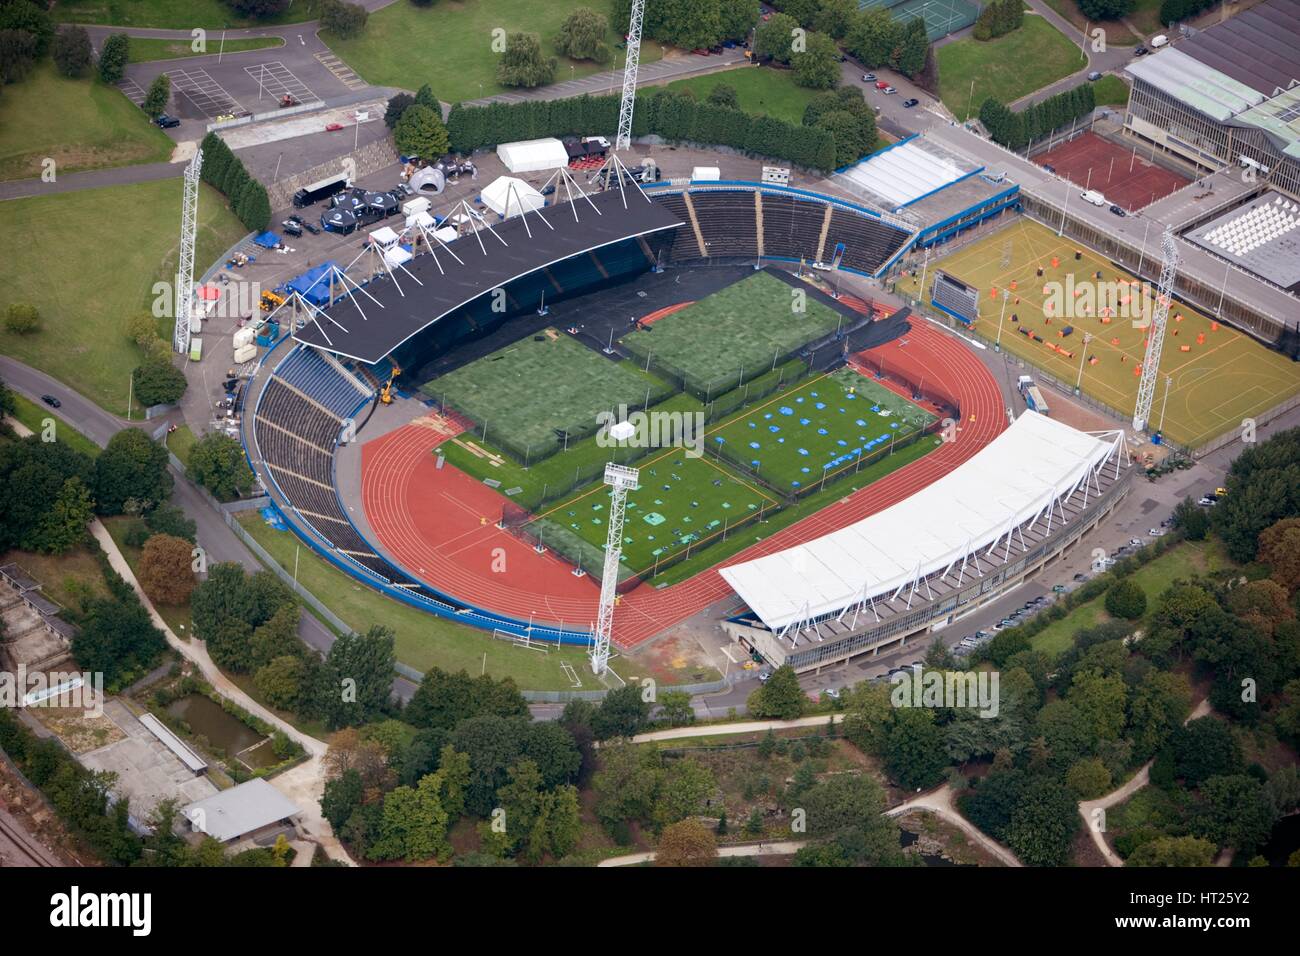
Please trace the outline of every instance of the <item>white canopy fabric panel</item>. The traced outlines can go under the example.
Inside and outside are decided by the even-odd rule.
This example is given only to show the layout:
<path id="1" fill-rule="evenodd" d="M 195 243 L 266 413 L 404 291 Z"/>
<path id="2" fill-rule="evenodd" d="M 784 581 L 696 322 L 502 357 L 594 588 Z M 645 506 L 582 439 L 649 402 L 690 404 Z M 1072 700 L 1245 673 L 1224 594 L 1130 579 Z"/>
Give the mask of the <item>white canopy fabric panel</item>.
<path id="1" fill-rule="evenodd" d="M 514 174 L 552 169 L 568 166 L 568 154 L 561 140 L 553 138 L 540 139 L 499 144 L 497 148 L 497 154 L 507 169 Z"/>
<path id="2" fill-rule="evenodd" d="M 1095 467 L 1109 458 L 1121 437 L 1107 442 L 1034 412 L 1025 412 L 1002 434 L 961 466 L 907 499 L 850 526 L 794 548 L 721 569 L 722 577 L 773 631 L 843 610 L 863 601 L 889 595 L 921 576 L 940 571 L 1007 535 L 1013 528 L 1044 513 L 1056 500 L 1072 492 Z"/>
<path id="3" fill-rule="evenodd" d="M 882 198 L 895 210 L 961 178 L 966 173 L 950 160 L 926 150 L 915 141 L 909 141 L 871 157 L 845 171 L 842 175 L 858 186 Z"/>
<path id="4" fill-rule="evenodd" d="M 507 218 L 519 215 L 523 212 L 537 210 L 543 208 L 545 202 L 540 192 L 524 181 L 513 177 L 501 176 L 482 190 L 481 196 L 483 203 L 497 215 Z"/>

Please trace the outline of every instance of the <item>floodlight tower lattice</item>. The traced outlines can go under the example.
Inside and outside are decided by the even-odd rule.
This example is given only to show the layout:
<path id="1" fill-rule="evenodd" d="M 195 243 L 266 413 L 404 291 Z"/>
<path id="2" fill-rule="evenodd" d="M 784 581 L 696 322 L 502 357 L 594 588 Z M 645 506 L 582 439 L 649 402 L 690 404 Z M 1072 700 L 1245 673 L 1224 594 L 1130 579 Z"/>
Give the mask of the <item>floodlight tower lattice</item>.
<path id="1" fill-rule="evenodd" d="M 633 0 L 631 9 L 626 48 L 626 53 L 618 128 L 614 150 L 625 150 L 630 149 L 633 113 L 634 109 L 642 31 L 645 6 L 645 0 Z"/>
<path id="2" fill-rule="evenodd" d="M 604 482 L 612 488 L 605 555 L 597 622 L 594 631 L 590 661 L 595 676 L 602 676 L 607 668 L 610 652 L 614 608 L 621 555 L 622 539 L 627 492 L 639 489 L 639 469 L 610 463 L 605 466 Z"/>
<path id="3" fill-rule="evenodd" d="M 175 316 L 174 345 L 177 352 L 188 353 L 190 346 L 193 299 L 193 273 L 197 224 L 198 191 L 203 155 L 198 149 L 186 169 L 183 179 L 183 197 L 179 260 L 175 288 Z"/>
<path id="4" fill-rule="evenodd" d="M 1180 258 L 1172 229 L 1166 229 L 1161 239 L 1162 263 L 1155 304 L 1144 357 L 1132 427 L 1137 433 L 1145 430 L 1150 418 L 1156 387 L 1159 365 L 1176 276 Z"/>

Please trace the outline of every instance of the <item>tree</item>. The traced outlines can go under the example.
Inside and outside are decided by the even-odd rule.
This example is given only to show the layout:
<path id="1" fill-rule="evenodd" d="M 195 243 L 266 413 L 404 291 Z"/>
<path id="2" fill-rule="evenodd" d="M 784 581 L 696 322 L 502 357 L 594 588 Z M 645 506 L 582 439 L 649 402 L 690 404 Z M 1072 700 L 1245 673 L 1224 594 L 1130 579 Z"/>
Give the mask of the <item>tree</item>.
<path id="1" fill-rule="evenodd" d="M 13 391 L 2 381 L 0 381 L 0 418 L 13 415 L 16 409 L 16 400 Z"/>
<path id="2" fill-rule="evenodd" d="M 1081 800 L 1087 800 L 1099 797 L 1109 791 L 1111 784 L 1111 773 L 1099 758 L 1094 757 L 1082 760 L 1073 765 L 1067 773 L 1065 781 L 1070 790 Z"/>
<path id="3" fill-rule="evenodd" d="M 1134 756 L 1142 760 L 1148 759 L 1162 749 L 1191 709 L 1191 688 L 1185 676 L 1167 671 L 1153 670 L 1143 678 L 1133 695 L 1129 715 L 1129 732 L 1134 748 Z"/>
<path id="4" fill-rule="evenodd" d="M 864 753 L 870 755 L 881 755 L 884 751 L 888 726 L 894 710 L 890 698 L 890 688 L 883 684 L 864 684 L 855 688 L 847 702 L 844 717 L 841 726 L 847 740 Z"/>
<path id="5" fill-rule="evenodd" d="M 1171 738 L 1176 775 L 1185 780 L 1189 786 L 1196 786 L 1210 777 L 1236 774 L 1242 768 L 1242 759 L 1240 747 L 1227 721 L 1211 716 L 1196 719 L 1176 728 Z"/>
<path id="6" fill-rule="evenodd" d="M 788 64 L 794 54 L 793 43 L 796 31 L 801 29 L 797 20 L 785 13 L 777 13 L 757 27 L 753 44 L 753 51 L 757 57 L 771 57 L 778 62 Z"/>
<path id="7" fill-rule="evenodd" d="M 127 34 L 118 33 L 109 35 L 105 40 L 100 51 L 98 69 L 101 81 L 109 85 L 116 85 L 123 78 L 126 65 L 129 61 L 129 38 Z"/>
<path id="8" fill-rule="evenodd" d="M 291 0 L 225 0 L 233 11 L 241 16 L 257 19 L 265 19 L 277 16 L 289 10 Z"/>
<path id="9" fill-rule="evenodd" d="M 852 0 L 822 0 L 812 22 L 815 29 L 836 39 L 843 39 L 847 36 L 858 10 L 858 5 Z"/>
<path id="10" fill-rule="evenodd" d="M 148 360 L 135 369 L 133 375 L 133 389 L 136 399 L 145 407 L 175 404 L 183 395 L 187 386 L 187 381 L 183 373 L 168 361 Z"/>
<path id="11" fill-rule="evenodd" d="M 1078 8 L 1083 15 L 1094 21 L 1119 19 L 1128 15 L 1133 9 L 1135 0 L 1077 0 Z"/>
<path id="12" fill-rule="evenodd" d="M 8 84 L 20 82 L 28 75 L 38 59 L 38 49 L 39 41 L 35 35 L 25 30 L 0 28 L 0 84 Z"/>
<path id="13" fill-rule="evenodd" d="M 772 672 L 768 680 L 750 695 L 747 701 L 747 708 L 753 717 L 788 720 L 802 716 L 808 701 L 806 694 L 799 685 L 794 669 L 788 665 L 783 665 Z"/>
<path id="14" fill-rule="evenodd" d="M 256 180 L 250 177 L 240 187 L 236 198 L 232 197 L 232 207 L 243 225 L 251 231 L 263 231 L 269 223 L 271 213 L 269 197 L 264 186 Z"/>
<path id="15" fill-rule="evenodd" d="M 452 674 L 435 667 L 426 671 L 421 683 L 403 713 L 403 720 L 417 727 L 442 729 L 449 731 L 461 720 L 484 714 L 492 714 L 503 717 L 528 717 L 527 704 L 512 678 L 507 677 L 497 681 L 488 674 L 472 678 L 463 670 Z"/>
<path id="16" fill-rule="evenodd" d="M 413 95 L 403 92 L 399 92 L 388 100 L 384 118 L 385 125 L 390 130 L 394 129 L 398 121 L 406 109 L 415 103 Z"/>
<path id="17" fill-rule="evenodd" d="M 1187 540 L 1196 541 L 1204 540 L 1210 526 L 1210 519 L 1205 509 L 1197 505 L 1189 496 L 1183 500 L 1174 510 L 1172 516 L 1173 527 L 1181 531 Z"/>
<path id="18" fill-rule="evenodd" d="M 196 522 L 186 516 L 180 508 L 165 504 L 161 504 L 145 515 L 145 523 L 150 531 L 157 534 L 167 534 L 182 538 L 191 543 L 196 542 Z"/>
<path id="19" fill-rule="evenodd" d="M 609 29 L 608 18 L 588 7 L 580 7 L 573 10 L 563 22 L 554 41 L 556 52 L 575 60 L 590 60 L 599 64 L 607 63 L 611 58 L 612 52 L 606 40 Z"/>
<path id="20" fill-rule="evenodd" d="M 166 448 L 153 440 L 140 429 L 126 428 L 115 433 L 94 463 L 94 495 L 101 515 L 115 515 L 123 513 L 129 505 L 145 511 L 167 499 L 172 492 L 173 480 L 167 469 L 169 459 Z"/>
<path id="21" fill-rule="evenodd" d="M 818 89 L 830 89 L 839 83 L 840 70 L 839 61 L 840 52 L 835 42 L 825 34 L 813 32 L 807 35 L 804 50 L 792 53 L 791 62 L 794 69 L 794 78 L 797 85 L 807 88 Z"/>
<path id="22" fill-rule="evenodd" d="M 503 86 L 528 88 L 546 85 L 552 82 L 557 65 L 556 58 L 543 57 L 540 41 L 537 35 L 529 33 L 512 33 L 507 39 L 506 48 L 497 67 L 497 79 Z"/>
<path id="23" fill-rule="evenodd" d="M 1194 832 L 1221 846 L 1232 847 L 1245 854 L 1250 854 L 1266 842 L 1277 816 L 1269 796 L 1259 781 L 1245 774 L 1210 777 L 1202 782 L 1199 793 L 1200 802 L 1193 816 L 1192 825 Z"/>
<path id="24" fill-rule="evenodd" d="M 872 150 L 875 138 L 875 124 L 873 118 L 856 116 L 844 110 L 835 110 L 821 115 L 816 122 L 817 127 L 827 130 L 833 136 L 835 145 L 835 163 L 837 168 L 852 164 Z"/>
<path id="25" fill-rule="evenodd" d="M 298 710 L 301 704 L 307 672 L 307 664 L 300 655 L 285 655 L 273 659 L 254 673 L 254 683 L 258 691 L 271 707 L 286 710 Z"/>
<path id="26" fill-rule="evenodd" d="M 55 24 L 44 3 L 31 2 L 31 0 L 8 0 L 0 6 L 0 30 L 19 31 L 29 33 L 35 40 L 34 56 L 38 60 L 48 52 L 55 35 Z"/>
<path id="27" fill-rule="evenodd" d="M 36 307 L 28 303 L 12 303 L 7 307 L 5 315 L 5 324 L 6 330 L 13 334 L 22 335 L 32 334 L 41 330 L 41 322 L 39 312 Z"/>
<path id="28" fill-rule="evenodd" d="M 404 155 L 413 155 L 430 159 L 442 156 L 449 150 L 449 140 L 446 128 L 439 116 L 431 109 L 416 103 L 406 108 L 394 127 L 394 141 L 399 151 Z"/>
<path id="29" fill-rule="evenodd" d="M 651 816 L 655 824 L 661 828 L 677 821 L 702 814 L 716 791 L 717 786 L 712 772 L 696 760 L 686 758 L 672 761 L 665 765 L 659 784 Z"/>
<path id="30" fill-rule="evenodd" d="M 1292 594 L 1300 587 L 1300 516 L 1278 521 L 1260 533 L 1258 547 L 1258 560 L 1269 567 L 1271 579 Z"/>
<path id="31" fill-rule="evenodd" d="M 1161 836 L 1140 845 L 1126 860 L 1124 865 L 1132 867 L 1206 867 L 1211 865 L 1215 852 L 1214 844 L 1202 838 L 1191 836 Z"/>
<path id="32" fill-rule="evenodd" d="M 601 748 L 602 767 L 593 777 L 592 786 L 596 799 L 594 810 L 601 823 L 608 828 L 613 828 L 635 820 L 648 820 L 652 812 L 663 771 L 661 758 L 654 745 L 643 747 L 620 741 Z"/>
<path id="33" fill-rule="evenodd" d="M 1146 594 L 1140 585 L 1129 576 L 1114 583 L 1106 592 L 1105 605 L 1107 612 L 1114 616 L 1135 621 L 1145 613 L 1147 605 Z"/>
<path id="34" fill-rule="evenodd" d="M 650 703 L 644 699 L 642 688 L 634 684 L 628 684 L 607 693 L 603 699 L 600 706 L 592 716 L 592 730 L 597 740 L 605 740 L 617 737 L 632 737 L 644 727 L 649 719 Z"/>
<path id="35" fill-rule="evenodd" d="M 669 691 L 662 694 L 660 718 L 668 721 L 670 726 L 677 727 L 691 725 L 695 720 L 695 713 L 691 704 L 690 694 L 684 691 Z"/>
<path id="36" fill-rule="evenodd" d="M 1077 804 L 1073 796 L 1056 777 L 1043 776 L 1031 780 L 1025 789 L 1023 798 L 1011 813 L 1005 836 L 1006 842 L 1023 862 L 1032 866 L 1061 866 L 1068 860 L 1071 843 L 1079 825 Z"/>
<path id="37" fill-rule="evenodd" d="M 36 550 L 50 554 L 64 554 L 81 544 L 86 538 L 86 527 L 94 516 L 94 504 L 89 490 L 80 477 L 72 476 L 64 481 L 55 499 L 48 503 L 48 508 L 35 527 L 33 535 Z"/>
<path id="38" fill-rule="evenodd" d="M 155 628 L 148 613 L 132 592 L 127 598 L 96 598 L 88 601 L 80 630 L 72 637 L 71 646 L 73 655 L 82 670 L 103 673 L 106 687 L 113 689 L 154 665 L 167 645 L 162 633 Z"/>
<path id="39" fill-rule="evenodd" d="M 943 730 L 937 725 L 934 710 L 914 707 L 903 707 L 896 710 L 887 730 L 884 751 L 886 769 L 899 786 L 908 789 L 918 789 L 938 784 L 947 763 Z"/>
<path id="40" fill-rule="evenodd" d="M 719 7 L 720 39 L 740 42 L 746 39 L 759 21 L 760 6 L 757 0 L 720 0 Z"/>
<path id="41" fill-rule="evenodd" d="M 234 499 L 245 493 L 253 485 L 253 475 L 247 464 L 242 448 L 238 441 L 220 432 L 209 432 L 201 437 L 191 448 L 186 474 L 198 484 L 204 487 L 220 500 Z"/>
<path id="42" fill-rule="evenodd" d="M 19 440 L 0 443 L 0 487 L 4 487 L 4 494 L 0 494 L 0 548 L 20 547 L 29 550 L 41 550 L 43 525 L 52 502 L 59 496 L 69 478 L 75 477 L 88 486 L 92 483 L 93 465 L 88 457 L 73 450 L 64 442 L 44 442 L 38 434 Z"/>
<path id="43" fill-rule="evenodd" d="M 138 576 L 142 587 L 154 601 L 165 605 L 180 606 L 188 603 L 195 585 L 191 542 L 165 534 L 154 534 L 146 541 L 139 560 Z"/>
<path id="44" fill-rule="evenodd" d="M 718 83 L 710 92 L 706 100 L 709 104 L 732 109 L 739 109 L 738 95 L 734 87 L 724 83 Z"/>
<path id="45" fill-rule="evenodd" d="M 1122 677 L 1115 675 L 1108 676 L 1096 669 L 1088 668 L 1075 672 L 1067 700 L 1074 707 L 1090 740 L 1117 740 L 1124 726 L 1127 697 L 1127 689 Z"/>
<path id="46" fill-rule="evenodd" d="M 685 819 L 666 827 L 660 839 L 655 856 L 655 865 L 665 867 L 694 867 L 710 865 L 717 857 L 717 845 L 714 833 L 698 819 Z"/>
<path id="47" fill-rule="evenodd" d="M 362 4 L 345 2 L 341 0 L 321 0 L 316 9 L 321 25 L 339 39 L 350 39 L 358 36 L 363 32 L 368 19 L 368 12 Z"/>
<path id="48" fill-rule="evenodd" d="M 376 718 L 388 706 L 394 672 L 394 635 L 391 629 L 383 625 L 372 625 L 364 635 L 350 633 L 336 639 L 330 649 L 322 668 L 317 704 L 326 724 L 332 729 L 364 723 Z"/>
<path id="49" fill-rule="evenodd" d="M 64 26 L 59 29 L 54 38 L 52 54 L 55 64 L 63 75 L 72 78 L 81 78 L 89 69 L 93 60 L 93 50 L 89 35 L 85 29 L 79 26 Z"/>
<path id="50" fill-rule="evenodd" d="M 142 109 L 151 119 L 155 119 L 166 111 L 171 95 L 170 78 L 164 73 L 160 73 L 151 83 L 141 104 Z"/>

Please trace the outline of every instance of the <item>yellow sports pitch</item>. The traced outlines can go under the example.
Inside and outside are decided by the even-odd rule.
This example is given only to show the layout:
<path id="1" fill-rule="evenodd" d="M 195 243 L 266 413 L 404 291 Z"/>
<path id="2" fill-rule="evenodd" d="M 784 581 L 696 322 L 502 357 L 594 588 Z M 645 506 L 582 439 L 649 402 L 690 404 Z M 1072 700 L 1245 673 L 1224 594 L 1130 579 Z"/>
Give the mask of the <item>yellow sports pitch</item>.
<path id="1" fill-rule="evenodd" d="M 1126 415 L 1133 413 L 1155 291 L 1093 251 L 1033 221 L 1022 219 L 931 264 L 979 291 L 977 333 L 1071 387 L 1079 379 L 1082 392 Z M 1300 365 L 1238 331 L 1176 301 L 1171 304 L 1150 423 L 1173 441 L 1193 449 L 1300 392 Z M 900 281 L 900 290 L 917 294 L 917 275 Z"/>

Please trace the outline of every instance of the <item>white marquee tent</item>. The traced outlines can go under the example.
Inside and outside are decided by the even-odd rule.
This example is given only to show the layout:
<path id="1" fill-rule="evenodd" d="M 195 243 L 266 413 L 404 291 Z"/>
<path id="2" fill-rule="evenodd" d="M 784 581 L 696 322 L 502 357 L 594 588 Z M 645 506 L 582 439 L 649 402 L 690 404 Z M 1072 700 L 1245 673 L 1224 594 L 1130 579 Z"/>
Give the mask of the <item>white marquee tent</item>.
<path id="1" fill-rule="evenodd" d="M 524 181 L 513 177 L 503 176 L 495 180 L 482 190 L 481 197 L 485 206 L 503 218 L 508 218 L 519 215 L 523 212 L 541 209 L 546 204 L 540 192 Z"/>
<path id="2" fill-rule="evenodd" d="M 507 169 L 513 173 L 524 173 L 559 168 L 568 165 L 568 154 L 564 145 L 559 139 L 551 138 L 531 140 L 500 144 L 497 148 L 497 154 Z"/>
<path id="3" fill-rule="evenodd" d="M 1034 412 L 1026 412 L 991 443 L 953 471 L 903 501 L 836 532 L 783 551 L 721 569 L 722 576 L 771 630 L 780 631 L 885 595 L 889 597 L 929 574 L 952 568 L 977 552 L 1011 538 L 1016 528 L 1028 521 L 1060 521 L 1058 502 L 1084 486 L 1100 467 L 1121 453 L 1123 433 L 1088 434 Z"/>

